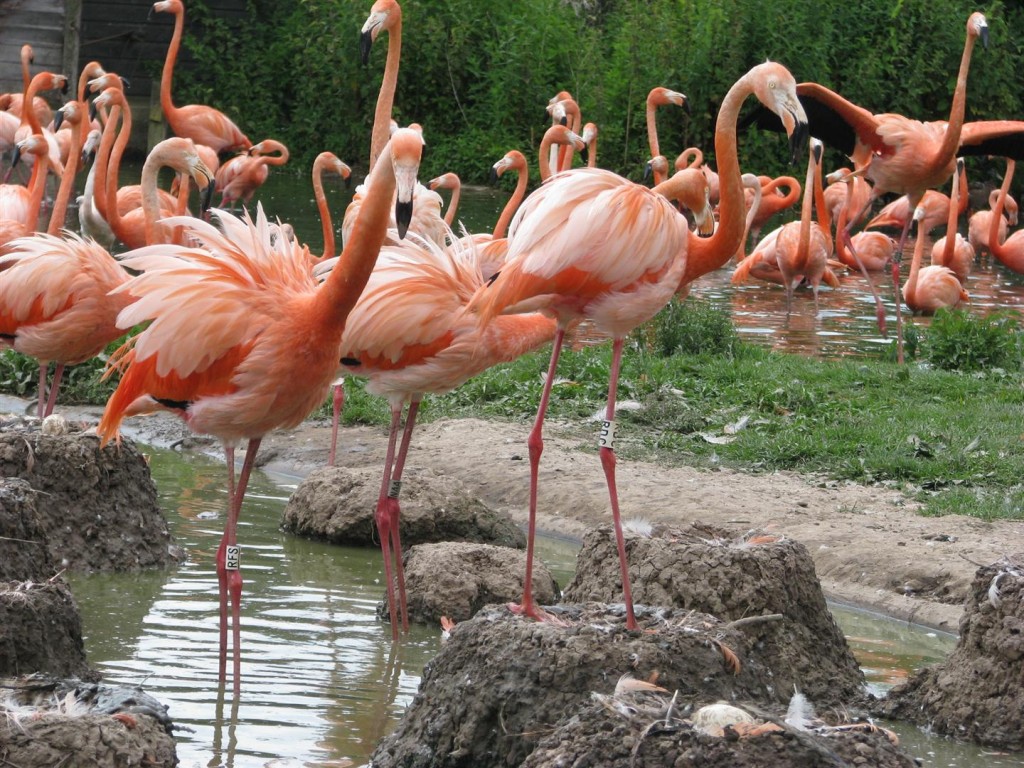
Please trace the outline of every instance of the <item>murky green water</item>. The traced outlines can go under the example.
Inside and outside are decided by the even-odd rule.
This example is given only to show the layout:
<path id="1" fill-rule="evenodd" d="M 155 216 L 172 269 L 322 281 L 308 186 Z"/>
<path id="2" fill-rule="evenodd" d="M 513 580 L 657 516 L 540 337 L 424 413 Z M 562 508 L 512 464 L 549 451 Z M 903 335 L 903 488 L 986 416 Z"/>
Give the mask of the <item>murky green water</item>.
<path id="1" fill-rule="evenodd" d="M 355 549 L 325 545 L 280 533 L 278 525 L 294 479 L 254 474 L 238 530 L 243 551 L 242 694 L 237 703 L 217 697 L 218 609 L 214 556 L 223 528 L 225 466 L 210 458 L 148 448 L 163 508 L 178 542 L 187 550 L 188 560 L 176 570 L 138 575 L 74 576 L 73 589 L 82 611 L 89 660 L 111 681 L 139 685 L 170 706 L 170 715 L 183 730 L 176 733 L 181 766 L 234 766 L 238 768 L 364 764 L 377 741 L 393 727 L 416 691 L 423 666 L 438 652 L 440 628 L 413 626 L 409 637 L 393 648 L 389 626 L 376 618 L 376 606 L 383 594 L 380 553 L 375 549 Z M 835 611 L 874 689 L 882 691 L 921 665 L 941 659 L 953 645 L 953 638 L 863 612 L 835 607 Z M 906 746 L 928 766 L 1024 766 L 1022 758 L 985 755 L 984 750 L 925 735 L 917 728 L 899 728 Z M 573 571 L 576 544 L 549 539 L 538 552 L 564 585 Z"/>

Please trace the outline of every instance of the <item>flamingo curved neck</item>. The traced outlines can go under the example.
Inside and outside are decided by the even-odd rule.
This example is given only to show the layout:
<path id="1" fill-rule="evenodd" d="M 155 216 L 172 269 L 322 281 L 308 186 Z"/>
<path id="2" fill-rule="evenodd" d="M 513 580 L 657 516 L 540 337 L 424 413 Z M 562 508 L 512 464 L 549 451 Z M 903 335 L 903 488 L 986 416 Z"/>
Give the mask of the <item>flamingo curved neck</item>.
<path id="1" fill-rule="evenodd" d="M 131 112 L 130 106 L 126 102 L 121 104 L 121 124 L 107 166 L 105 181 L 105 189 L 99 188 L 106 198 L 106 209 L 105 216 L 111 228 L 124 243 L 122 219 L 117 202 L 120 162 L 130 138 L 132 125 Z"/>
<path id="2" fill-rule="evenodd" d="M 1007 168 L 997 201 L 993 209 L 989 235 L 989 248 L 994 256 L 1002 261 L 1009 255 L 1004 245 L 999 239 L 999 230 L 1003 215 L 1006 200 L 1015 170 L 1015 161 L 1007 158 Z"/>
<path id="3" fill-rule="evenodd" d="M 940 146 L 932 163 L 933 168 L 937 169 L 945 167 L 955 158 L 955 154 L 959 146 L 965 114 L 966 94 L 966 88 L 972 53 L 976 37 L 968 28 L 961 60 L 948 123 Z"/>
<path id="4" fill-rule="evenodd" d="M 173 73 L 182 38 L 184 19 L 184 8 L 177 8 L 173 10 L 175 18 L 174 29 L 165 59 L 165 63 L 161 77 L 160 94 L 161 107 L 168 122 L 172 121 L 172 117 L 176 112 L 176 108 L 173 103 L 171 93 Z"/>
<path id="5" fill-rule="evenodd" d="M 332 219 L 323 184 L 323 176 L 325 161 L 319 156 L 314 163 L 312 179 L 314 194 L 321 220 L 324 245 L 323 259 L 328 259 L 334 257 L 335 242 Z"/>
<path id="6" fill-rule="evenodd" d="M 401 12 L 397 5 L 390 12 L 397 15 L 395 23 L 388 32 L 389 38 L 385 70 L 379 93 L 375 111 L 371 140 L 370 167 L 372 169 L 388 140 L 390 133 L 390 124 L 399 68 L 402 42 L 402 25 Z"/>
<path id="7" fill-rule="evenodd" d="M 492 233 L 492 239 L 498 239 L 506 237 L 508 225 L 525 196 L 528 179 L 528 174 L 526 170 L 525 157 L 520 165 L 513 166 L 518 174 L 517 183 L 512 195 L 506 204 L 501 213 Z"/>
<path id="8" fill-rule="evenodd" d="M 74 186 L 77 167 L 77 158 L 81 151 L 83 125 L 81 119 L 76 119 L 71 128 L 72 136 L 68 157 L 67 165 L 62 176 L 51 214 L 47 234 L 57 235 L 65 222 L 68 204 Z"/>

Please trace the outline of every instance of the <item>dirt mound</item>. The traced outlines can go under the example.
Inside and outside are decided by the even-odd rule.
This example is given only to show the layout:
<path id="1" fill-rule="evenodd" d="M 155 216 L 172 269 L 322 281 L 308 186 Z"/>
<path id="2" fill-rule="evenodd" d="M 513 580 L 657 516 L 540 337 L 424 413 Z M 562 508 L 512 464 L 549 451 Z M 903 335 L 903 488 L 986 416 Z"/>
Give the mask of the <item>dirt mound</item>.
<path id="1" fill-rule="evenodd" d="M 61 577 L 40 584 L 28 581 L 0 583 L 0 674 L 5 676 L 41 672 L 56 676 L 89 675 L 82 633 L 80 613 L 69 588 Z"/>
<path id="2" fill-rule="evenodd" d="M 940 733 L 1010 750 L 1024 750 L 1024 587 L 1024 556 L 1018 555 L 978 569 L 972 585 L 972 593 L 959 627 L 959 642 L 946 661 L 920 671 L 905 684 L 892 690 L 880 706 L 883 715 L 924 725 Z"/>
<path id="3" fill-rule="evenodd" d="M 53 576 L 58 571 L 47 547 L 44 532 L 41 528 L 37 508 L 38 495 L 26 480 L 15 478 L 0 478 L 0 581 L 29 581 L 42 582 Z"/>
<path id="4" fill-rule="evenodd" d="M 777 536 L 735 535 L 722 529 L 693 525 L 686 527 L 656 526 L 644 535 L 628 534 L 626 541 L 634 603 L 700 611 L 728 621 L 779 613 L 783 620 L 756 623 L 743 629 L 752 644 L 752 654 L 774 673 L 774 694 L 778 702 L 787 702 L 796 688 L 819 707 L 847 706 L 865 699 L 863 674 L 828 608 L 808 550 L 798 541 Z M 622 602 L 622 589 L 614 532 L 610 525 L 589 532 L 578 556 L 575 576 L 564 592 L 566 602 Z"/>
<path id="5" fill-rule="evenodd" d="M 704 712 L 731 708 L 712 705 L 689 711 L 678 709 L 669 692 L 658 694 L 594 694 L 594 699 L 542 739 L 521 768 L 561 768 L 565 766 L 629 766 L 633 768 L 766 768 L 833 768 L 838 765 L 867 766 L 874 768 L 912 768 L 916 761 L 899 751 L 886 735 L 865 724 L 866 731 L 822 727 L 809 731 L 789 727 L 777 716 L 769 723 L 750 715 L 746 710 L 761 711 L 756 707 L 740 707 L 740 719 L 730 718 L 729 724 L 708 727 Z"/>
<path id="6" fill-rule="evenodd" d="M 522 596 L 526 564 L 525 552 L 506 547 L 464 542 L 444 542 L 413 546 L 405 556 L 405 572 L 409 621 L 436 625 L 443 615 L 457 622 L 467 620 L 485 605 L 496 603 L 518 602 Z M 543 563 L 536 561 L 533 576 L 533 592 L 535 600 L 542 606 L 557 602 L 560 596 L 559 587 Z M 386 597 L 377 613 L 383 617 L 389 616 Z"/>
<path id="7" fill-rule="evenodd" d="M 43 434 L 36 420 L 8 418 L 0 432 L 0 476 L 21 478 L 39 493 L 36 500 L 37 526 L 54 562 L 73 570 L 83 571 L 136 570 L 173 564 L 180 559 L 180 553 L 173 544 L 166 521 L 158 507 L 156 489 L 144 458 L 130 440 L 100 449 L 98 436 L 70 427 L 62 434 Z"/>
<path id="8" fill-rule="evenodd" d="M 709 616 L 687 611 L 639 609 L 640 632 L 626 630 L 624 612 L 605 605 L 564 605 L 554 608 L 565 627 L 515 616 L 504 607 L 486 607 L 469 621 L 457 624 L 444 646 L 425 671 L 417 695 L 396 729 L 379 744 L 371 759 L 375 768 L 403 768 L 512 766 L 520 764 L 564 717 L 573 715 L 588 703 L 594 691 L 610 691 L 624 673 L 643 680 L 655 676 L 659 685 L 678 692 L 678 707 L 714 699 L 774 701 L 772 673 L 753 655 L 744 634 Z"/>
<path id="9" fill-rule="evenodd" d="M 121 768 L 125 766 L 172 767 L 178 764 L 167 708 L 138 689 L 69 680 L 50 680 L 33 678 L 0 681 L 0 754 L 7 765 L 16 765 L 22 768 L 50 768 L 54 766 L 89 766 L 93 768 Z"/>
<path id="10" fill-rule="evenodd" d="M 474 496 L 456 479 L 427 470 L 410 470 L 402 487 L 401 500 L 401 536 L 403 546 L 444 541 L 468 541 L 520 548 L 525 547 L 525 536 L 508 515 L 495 512 Z M 374 518 L 381 482 L 381 470 L 324 467 L 309 474 L 292 493 L 283 515 L 282 528 L 286 532 L 349 546 L 379 546 Z"/>

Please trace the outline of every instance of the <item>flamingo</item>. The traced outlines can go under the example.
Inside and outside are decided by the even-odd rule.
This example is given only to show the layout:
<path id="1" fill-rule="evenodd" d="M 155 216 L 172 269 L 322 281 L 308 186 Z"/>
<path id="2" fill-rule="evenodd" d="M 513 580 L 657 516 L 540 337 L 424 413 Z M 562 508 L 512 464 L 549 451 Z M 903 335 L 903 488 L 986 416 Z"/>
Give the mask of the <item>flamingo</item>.
<path id="1" fill-rule="evenodd" d="M 876 231 L 862 231 L 852 235 L 851 239 L 857 256 L 847 248 L 845 243 L 839 235 L 846 226 L 851 216 L 862 210 L 862 193 L 857 187 L 863 188 L 863 194 L 870 194 L 867 183 L 859 176 L 854 174 L 848 169 L 841 169 L 829 175 L 832 181 L 824 191 L 826 195 L 832 189 L 839 186 L 850 190 L 845 194 L 837 197 L 841 202 L 836 219 L 836 257 L 843 265 L 852 269 L 864 269 L 868 271 L 882 271 L 888 266 L 896 251 L 896 241 L 886 234 Z M 830 203 L 826 199 L 826 207 Z"/>
<path id="2" fill-rule="evenodd" d="M 965 284 L 975 257 L 974 249 L 967 239 L 959 234 L 957 222 L 961 211 L 959 196 L 966 196 L 966 191 L 964 167 L 964 160 L 959 158 L 956 167 L 947 221 L 946 234 L 932 245 L 931 264 L 948 267 L 954 272 L 961 284 Z"/>
<path id="3" fill-rule="evenodd" d="M 924 233 L 918 230 L 909 275 L 902 288 L 903 299 L 912 311 L 923 314 L 932 314 L 941 308 L 953 308 L 970 299 L 952 270 L 944 266 L 933 265 L 921 268 L 925 237 Z M 918 206 L 915 210 L 913 220 L 919 225 L 927 213 L 923 206 Z"/>
<path id="4" fill-rule="evenodd" d="M 47 161 L 52 171 L 58 176 L 62 173 L 63 167 L 60 160 L 60 147 L 52 132 L 44 128 L 35 110 L 30 109 L 22 111 L 18 128 L 15 133 L 15 142 L 20 141 L 32 135 L 42 135 L 47 142 L 48 148 Z M 26 87 L 23 97 L 26 103 L 30 103 L 41 92 L 57 90 L 65 94 L 68 86 L 67 77 L 49 72 L 38 72 L 30 81 Z M 10 169 L 4 180 L 10 176 Z"/>
<path id="5" fill-rule="evenodd" d="M 812 221 L 812 210 L 814 203 L 818 205 L 820 214 L 825 213 L 824 198 L 819 185 L 815 183 L 820 174 L 820 168 L 823 146 L 819 141 L 812 139 L 803 197 L 800 220 L 785 225 L 775 233 L 775 259 L 786 293 L 787 319 L 791 314 L 793 291 L 804 279 L 811 285 L 815 303 L 815 312 L 818 313 L 818 290 L 825 273 L 832 245 L 827 226 Z M 732 278 L 734 284 L 744 282 L 750 275 L 751 269 L 758 259 L 756 255 L 747 258 L 737 266 Z"/>
<path id="6" fill-rule="evenodd" d="M 203 144 L 212 148 L 217 154 L 237 150 L 247 150 L 253 145 L 250 140 L 229 117 L 219 110 L 207 105 L 194 104 L 178 107 L 174 105 L 171 92 L 174 68 L 182 39 L 185 9 L 181 0 L 161 0 L 153 4 L 153 11 L 160 13 L 170 13 L 174 15 L 174 28 L 167 52 L 161 79 L 160 94 L 161 107 L 168 124 L 175 135 L 193 140 L 197 144 Z"/>
<path id="7" fill-rule="evenodd" d="M 461 192 L 461 181 L 458 175 L 453 172 L 448 172 L 430 180 L 427 185 L 430 190 L 435 191 L 442 188 L 451 190 L 451 197 L 444 218 L 445 224 L 450 227 L 452 226 L 460 198 Z"/>
<path id="8" fill-rule="evenodd" d="M 991 251 L 989 237 L 994 210 L 1001 191 L 997 188 L 992 190 L 989 196 L 989 210 L 982 210 L 975 213 L 969 218 L 968 235 L 969 242 L 978 256 Z M 1003 242 L 1006 238 L 1009 226 L 1017 225 L 1018 206 L 1013 197 L 1007 195 L 1004 202 L 1004 215 L 997 229 L 998 241 Z"/>
<path id="9" fill-rule="evenodd" d="M 98 244 L 67 232 L 63 238 L 57 236 L 61 228 L 73 185 L 74 169 L 72 164 L 82 142 L 81 134 L 87 111 L 83 102 L 72 101 L 64 105 L 58 113 L 71 127 L 71 161 L 59 188 L 47 232 L 19 238 L 9 243 L 7 255 L 0 258 L 0 346 L 7 346 L 40 361 L 37 415 L 42 418 L 52 413 L 64 368 L 97 356 L 110 342 L 124 334 L 116 325 L 117 314 L 130 300 L 125 296 L 108 297 L 107 293 L 128 280 L 130 275 Z M 50 360 L 56 363 L 55 373 L 47 395 L 46 377 Z"/>
<path id="10" fill-rule="evenodd" d="M 584 143 L 585 147 L 581 155 L 587 166 L 592 168 L 597 167 L 597 152 L 599 131 L 597 125 L 592 122 L 588 122 L 583 127 L 580 136 Z"/>
<path id="11" fill-rule="evenodd" d="M 673 105 L 683 107 L 688 113 L 690 108 L 686 95 L 660 86 L 651 89 L 646 100 L 646 122 L 650 155 L 652 159 L 661 156 L 660 145 L 657 134 L 656 111 L 659 106 Z M 653 167 L 655 185 L 662 183 L 667 178 L 667 170 L 661 170 L 660 163 Z"/>
<path id="12" fill-rule="evenodd" d="M 21 93 L 10 92 L 8 103 L 5 109 L 16 117 L 23 117 L 23 103 L 31 103 L 36 121 L 41 125 L 49 125 L 53 118 L 53 110 L 44 98 L 34 95 L 30 98 L 26 98 L 25 94 L 31 80 L 30 66 L 34 61 L 34 50 L 30 44 L 23 44 L 20 50 L 20 61 L 21 65 L 23 89 Z"/>
<path id="13" fill-rule="evenodd" d="M 1007 168 L 997 201 L 992 213 L 989 236 L 989 245 L 992 255 L 1008 268 L 1015 272 L 1024 273 L 1024 234 L 1020 231 L 1015 232 L 1002 243 L 997 237 L 998 227 L 1003 218 L 1002 214 L 1008 197 L 1008 192 L 1015 169 L 1015 160 L 1010 157 L 1007 161 Z"/>
<path id="14" fill-rule="evenodd" d="M 320 261 L 333 258 L 335 250 L 335 238 L 331 215 L 323 185 L 323 174 L 329 171 L 341 176 L 347 186 L 350 182 L 351 174 L 351 168 L 330 151 L 325 151 L 318 154 L 314 161 L 312 169 L 312 183 L 314 194 L 321 220 L 324 250 Z"/>
<path id="15" fill-rule="evenodd" d="M 689 238 L 688 224 L 667 198 L 679 195 L 672 187 L 682 181 L 678 175 L 652 190 L 600 169 L 581 168 L 556 175 L 525 201 L 511 224 L 509 253 L 504 269 L 472 299 L 468 309 L 478 312 L 484 324 L 501 314 L 542 310 L 555 316 L 557 324 L 550 364 L 529 445 L 531 471 L 527 563 L 522 601 L 512 610 L 541 620 L 549 617 L 533 603 L 532 578 L 539 462 L 543 448 L 542 427 L 566 328 L 584 317 L 592 320 L 599 331 L 607 332 L 613 338 L 608 400 L 600 452 L 611 501 L 629 629 L 636 628 L 615 478 L 614 431 L 615 401 L 625 335 L 656 314 L 676 291 L 686 267 Z M 779 64 L 767 61 L 748 72 L 728 91 L 719 116 L 720 127 L 725 113 L 733 120 L 746 95 L 753 94 L 779 112 L 790 127 L 805 121 L 791 74 Z M 742 188 L 737 177 L 735 196 L 742 202 Z M 740 216 L 740 239 L 744 223 Z"/>
<path id="16" fill-rule="evenodd" d="M 388 45 L 385 69 L 377 99 L 371 136 L 371 145 L 369 167 L 372 168 L 390 134 L 391 117 L 401 55 L 402 37 L 402 10 L 397 0 L 378 0 L 372 5 L 369 15 L 361 29 L 360 46 L 362 64 L 367 65 L 373 44 L 381 33 L 386 31 L 388 35 Z"/>
<path id="17" fill-rule="evenodd" d="M 216 190 L 222 193 L 220 206 L 233 210 L 235 203 L 241 201 L 243 205 L 248 205 L 258 188 L 263 185 L 269 176 L 269 166 L 281 166 L 289 161 L 289 149 L 282 143 L 272 139 L 265 139 L 249 149 L 247 153 L 236 156 L 219 168 L 216 174 Z"/>
<path id="18" fill-rule="evenodd" d="M 761 177 L 760 202 L 748 228 L 756 241 L 765 223 L 777 214 L 789 208 L 800 198 L 801 188 L 799 181 L 790 176 L 780 176 L 775 178 Z M 787 189 L 786 194 L 781 193 L 780 188 Z"/>
<path id="19" fill-rule="evenodd" d="M 907 195 L 912 208 L 916 208 L 927 190 L 940 186 L 952 175 L 964 125 L 967 79 L 975 41 L 980 38 L 986 48 L 988 43 L 988 25 L 984 14 L 975 11 L 967 19 L 966 36 L 948 121 L 922 122 L 893 113 L 873 114 L 818 83 L 803 83 L 798 86 L 799 96 L 811 114 L 811 133 L 851 157 L 857 171 L 864 174 L 873 184 L 868 206 L 881 195 L 890 192 Z M 892 266 L 893 291 L 899 294 L 899 257 L 905 244 L 909 225 L 909 219 L 904 227 Z M 868 273 L 862 269 L 875 297 L 877 322 L 881 331 L 885 333 L 885 311 Z M 901 302 L 897 298 L 896 307 L 898 358 L 902 363 Z M 851 245 L 851 229 L 860 218 L 858 214 L 851 218 L 841 236 L 857 258 L 856 250 Z M 985 133 L 980 128 L 970 136 L 973 144 L 984 144 Z M 769 117 L 762 125 L 778 128 L 776 121 Z"/>
<path id="20" fill-rule="evenodd" d="M 27 235 L 35 230 L 45 190 L 48 167 L 45 159 L 49 151 L 49 146 L 42 134 L 33 134 L 15 145 L 15 161 L 22 155 L 32 155 L 35 159 L 27 188 L 19 184 L 0 184 L 0 254 L 6 253 L 7 244 L 14 239 Z"/>
<path id="21" fill-rule="evenodd" d="M 409 222 L 423 142 L 419 133 L 404 128 L 394 134 L 372 170 L 370 188 L 351 237 L 333 270 L 319 285 L 310 271 L 308 249 L 283 236 L 279 227 L 268 223 L 260 205 L 254 222 L 247 212 L 243 221 L 223 211 L 215 212 L 221 231 L 201 219 L 173 217 L 168 225 L 182 227 L 204 246 L 192 249 L 162 244 L 139 250 L 123 263 L 143 272 L 118 290 L 138 299 L 121 313 L 117 322 L 124 328 L 149 320 L 148 327 L 123 347 L 111 364 L 123 372 L 117 388 L 108 402 L 97 430 L 105 443 L 116 437 L 121 421 L 129 415 L 164 409 L 180 414 L 193 432 L 215 435 L 224 443 L 229 471 L 229 512 L 217 557 L 220 588 L 220 681 L 226 680 L 228 593 L 232 608 L 234 693 L 240 691 L 240 602 L 242 582 L 238 566 L 237 521 L 249 476 L 262 436 L 273 429 L 295 427 L 323 401 L 336 374 L 341 339 L 347 317 L 365 287 L 383 244 L 392 207 L 403 237 Z M 234 446 L 241 440 L 249 441 L 237 486 L 234 482 Z"/>
<path id="22" fill-rule="evenodd" d="M 824 190 L 825 205 L 828 209 L 831 219 L 837 222 L 836 231 L 836 241 L 841 240 L 840 232 L 841 228 L 838 224 L 841 212 L 845 208 L 847 212 L 846 222 L 866 209 L 870 201 L 871 187 L 861 174 L 856 174 L 848 168 L 843 167 L 831 173 L 825 178 L 828 183 Z"/>
<path id="23" fill-rule="evenodd" d="M 538 313 L 498 317 L 486 326 L 478 324 L 474 315 L 462 311 L 484 281 L 472 252 L 458 241 L 445 250 L 426 239 L 410 238 L 399 247 L 385 247 L 364 292 L 349 315 L 341 347 L 341 363 L 348 373 L 367 377 L 367 391 L 388 399 L 392 414 L 383 478 L 375 515 L 383 554 L 393 639 L 398 639 L 397 613 L 401 614 L 403 630 L 408 630 L 408 621 L 399 529 L 399 493 L 405 461 L 423 393 L 444 394 L 491 366 L 512 360 L 550 340 L 555 332 L 555 321 Z M 406 403 L 408 407 L 402 439 L 396 454 L 397 435 Z M 396 602 L 392 572 L 392 557 L 400 596 Z"/>
<path id="24" fill-rule="evenodd" d="M 951 197 L 935 190 L 926 190 L 919 204 L 925 208 L 925 216 L 919 225 L 926 234 L 947 222 Z M 887 205 L 874 217 L 869 221 L 865 228 L 892 227 L 902 230 L 913 213 L 908 196 L 904 195 Z M 957 192 L 958 202 L 957 214 L 962 214 L 967 210 L 968 188 L 966 174 L 961 174 Z"/>
<path id="25" fill-rule="evenodd" d="M 566 127 L 574 133 L 579 134 L 581 130 L 581 113 L 577 102 L 567 92 L 561 92 L 566 95 L 561 100 L 549 102 L 547 109 L 552 117 L 552 125 L 561 125 Z M 560 149 L 552 146 L 549 151 L 550 164 L 549 169 L 552 174 L 571 168 L 573 155 L 576 148 L 569 145 L 564 145 Z"/>

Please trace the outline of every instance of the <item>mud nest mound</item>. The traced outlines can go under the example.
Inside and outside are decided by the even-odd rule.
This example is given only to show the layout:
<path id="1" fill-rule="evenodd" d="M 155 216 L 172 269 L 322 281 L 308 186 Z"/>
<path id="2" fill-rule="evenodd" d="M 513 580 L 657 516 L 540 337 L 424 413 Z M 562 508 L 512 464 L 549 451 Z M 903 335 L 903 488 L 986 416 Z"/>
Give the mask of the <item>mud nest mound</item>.
<path id="1" fill-rule="evenodd" d="M 6 676 L 40 672 L 56 676 L 89 675 L 91 671 L 87 664 L 83 638 L 80 613 L 67 584 L 61 577 L 44 583 L 22 582 L 0 582 L 0 675 Z"/>
<path id="2" fill-rule="evenodd" d="M 157 503 L 157 494 L 147 463 L 132 441 L 125 439 L 120 446 L 111 443 L 101 450 L 97 436 L 68 425 L 58 434 L 44 434 L 36 420 L 8 417 L 0 426 L 0 476 L 22 478 L 39 494 L 36 499 L 37 529 L 55 564 L 77 571 L 130 571 L 173 564 L 181 557 Z"/>
<path id="3" fill-rule="evenodd" d="M 38 494 L 27 481 L 16 478 L 0 478 L 0 581 L 45 581 L 52 577 L 58 570 L 49 551 L 37 508 Z"/>
<path id="4" fill-rule="evenodd" d="M 566 766 L 629 766 L 633 768 L 767 768 L 833 768 L 837 766 L 870 766 L 874 768 L 911 768 L 917 762 L 901 752 L 892 740 L 895 736 L 866 723 L 830 727 L 823 724 L 796 727 L 789 724 L 782 714 L 775 715 L 756 706 L 711 704 L 696 708 L 680 708 L 669 692 L 617 692 L 610 694 L 594 693 L 592 701 L 561 722 L 554 731 L 542 739 L 521 768 L 562 768 Z"/>
<path id="5" fill-rule="evenodd" d="M 639 632 L 626 630 L 624 612 L 608 605 L 563 605 L 550 608 L 565 625 L 534 621 L 497 606 L 485 607 L 471 620 L 457 624 L 442 649 L 425 670 L 418 693 L 397 728 L 381 742 L 371 758 L 375 768 L 475 767 L 519 765 L 563 718 L 571 716 L 587 705 L 593 691 L 609 691 L 624 673 L 645 680 L 654 677 L 661 686 L 678 692 L 677 703 L 682 708 L 699 700 L 740 699 L 765 702 L 774 700 L 772 674 L 753 656 L 744 634 L 712 617 L 689 611 L 638 609 Z"/>
<path id="6" fill-rule="evenodd" d="M 525 547 L 525 536 L 509 517 L 491 509 L 473 495 L 455 478 L 436 474 L 428 470 L 409 470 L 401 491 L 401 514 L 400 531 L 403 546 L 444 541 L 467 541 L 519 548 Z M 380 490 L 381 474 L 379 470 L 336 467 L 324 467 L 308 475 L 292 494 L 285 508 L 281 527 L 285 532 L 342 545 L 379 547 L 374 515 Z"/>
<path id="7" fill-rule="evenodd" d="M 677 528 L 657 527 L 643 535 L 627 533 L 626 546 L 634 603 L 655 606 L 668 606 L 710 614 L 728 622 L 776 613 L 782 620 L 761 622 L 744 629 L 752 645 L 751 654 L 774 674 L 772 688 L 777 702 L 786 702 L 796 689 L 820 707 L 848 706 L 866 701 L 864 676 L 842 633 L 828 609 L 808 551 L 800 542 L 775 536 L 748 535 L 739 537 L 717 528 L 695 525 Z M 622 585 L 613 529 L 604 525 L 585 536 L 573 580 L 565 589 L 565 602 L 622 602 Z"/>
<path id="8" fill-rule="evenodd" d="M 5 764 L 25 768 L 51 768 L 55 766 L 88 766 L 92 768 L 121 768 L 137 766 L 149 768 L 174 767 L 178 762 L 166 707 L 138 689 L 83 682 L 79 680 L 56 680 L 32 677 L 13 680 L 0 680 L 0 757 Z"/>
<path id="9" fill-rule="evenodd" d="M 406 552 L 404 561 L 409 621 L 436 625 L 443 615 L 457 622 L 467 620 L 487 604 L 517 602 L 523 594 L 526 556 L 522 550 L 485 544 L 460 542 L 415 545 Z M 538 604 L 550 604 L 558 601 L 561 594 L 559 587 L 543 563 L 536 560 L 533 575 L 533 595 Z M 387 597 L 378 609 L 379 616 L 388 617 Z"/>
<path id="10" fill-rule="evenodd" d="M 927 726 L 939 733 L 1011 750 L 1024 750 L 1024 554 L 979 569 L 972 583 L 971 594 L 960 622 L 958 645 L 944 662 L 921 670 L 906 683 L 892 690 L 880 706 L 883 715 Z"/>

